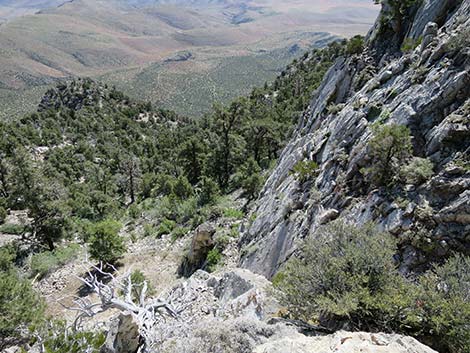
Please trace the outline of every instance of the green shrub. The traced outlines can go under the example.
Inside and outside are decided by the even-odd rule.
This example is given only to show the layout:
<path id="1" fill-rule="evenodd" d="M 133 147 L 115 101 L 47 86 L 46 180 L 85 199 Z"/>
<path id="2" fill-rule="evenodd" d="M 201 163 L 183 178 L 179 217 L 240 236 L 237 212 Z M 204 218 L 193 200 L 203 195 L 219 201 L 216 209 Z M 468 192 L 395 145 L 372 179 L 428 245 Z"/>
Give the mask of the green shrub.
<path id="1" fill-rule="evenodd" d="M 166 174 L 158 174 L 156 177 L 156 186 L 154 190 L 154 196 L 166 195 L 170 195 L 173 191 L 173 186 L 175 182 L 175 178 L 173 176 Z"/>
<path id="2" fill-rule="evenodd" d="M 133 204 L 129 206 L 128 210 L 128 214 L 130 218 L 135 219 L 139 218 L 141 213 L 141 212 L 138 205 L 134 203 Z"/>
<path id="3" fill-rule="evenodd" d="M 176 241 L 176 240 L 185 236 L 190 230 L 190 228 L 188 227 L 177 226 L 179 227 L 175 227 L 171 233 L 172 242 Z"/>
<path id="4" fill-rule="evenodd" d="M 401 125 L 383 125 L 373 124 L 372 127 L 373 136 L 369 142 L 368 151 L 371 158 L 371 166 L 362 170 L 362 171 L 373 186 L 391 186 L 396 180 L 401 168 L 411 155 L 412 151 L 411 138 L 410 130 L 406 127 Z"/>
<path id="5" fill-rule="evenodd" d="M 186 199 L 190 197 L 193 193 L 193 189 L 187 178 L 185 176 L 181 176 L 176 179 L 176 181 L 173 186 L 173 191 L 174 195 L 180 199 Z"/>
<path id="6" fill-rule="evenodd" d="M 422 37 L 415 39 L 407 37 L 403 42 L 401 47 L 401 51 L 406 53 L 414 51 L 422 42 Z"/>
<path id="7" fill-rule="evenodd" d="M 360 54 L 363 52 L 364 48 L 364 39 L 361 35 L 356 35 L 349 40 L 346 47 L 346 51 L 348 55 Z"/>
<path id="8" fill-rule="evenodd" d="M 318 165 L 315 161 L 305 160 L 296 163 L 293 168 L 292 172 L 297 178 L 301 183 L 305 182 L 317 176 L 319 166 Z"/>
<path id="9" fill-rule="evenodd" d="M 260 167 L 254 158 L 248 158 L 248 160 L 240 166 L 239 171 L 235 176 L 235 182 L 236 186 L 242 188 L 245 197 L 250 201 L 256 198 L 258 194 L 261 189 L 264 180 L 261 174 L 261 169 Z"/>
<path id="10" fill-rule="evenodd" d="M 101 348 L 105 342 L 106 337 L 103 332 L 77 330 L 79 331 L 74 331 L 67 327 L 65 322 L 52 322 L 48 327 L 41 330 L 46 332 L 42 332 L 41 336 L 44 340 L 43 344 L 45 353 L 81 353 L 85 352 L 90 353 L 99 353 Z"/>
<path id="11" fill-rule="evenodd" d="M 400 292 L 403 286 L 403 282 L 396 271 L 393 261 L 396 245 L 391 236 L 375 231 L 372 225 L 362 227 L 352 226 L 336 221 L 322 228 L 305 243 L 301 258 L 293 259 L 286 267 L 281 277 L 276 279 L 283 293 L 281 298 L 293 315 L 306 321 L 320 321 L 326 324 L 333 319 L 338 322 L 351 320 L 359 328 L 372 328 L 371 323 L 381 321 L 394 325 L 394 308 L 386 305 L 402 306 Z"/>
<path id="12" fill-rule="evenodd" d="M 175 203 L 173 207 L 173 217 L 178 223 L 183 224 L 187 223 L 189 221 L 194 217 L 198 210 L 197 198 L 193 196 Z"/>
<path id="13" fill-rule="evenodd" d="M 0 226 L 0 233 L 2 233 L 14 235 L 21 235 L 26 229 L 27 228 L 23 225 L 10 223 L 7 223 Z"/>
<path id="14" fill-rule="evenodd" d="M 443 266 L 435 266 L 419 279 L 419 292 L 416 302 L 420 304 L 416 306 L 415 315 L 421 319 L 414 327 L 416 331 L 414 334 L 430 341 L 435 348 L 442 352 L 463 353 L 470 352 L 470 257 L 465 257 L 460 254 L 448 260 Z"/>
<path id="15" fill-rule="evenodd" d="M 207 205 L 211 205 L 215 203 L 220 194 L 220 190 L 218 185 L 215 181 L 210 178 L 205 177 L 201 180 L 200 185 L 200 190 L 198 203 L 202 206 Z"/>
<path id="16" fill-rule="evenodd" d="M 425 182 L 431 178 L 434 173 L 433 170 L 434 165 L 430 160 L 426 158 L 414 157 L 408 164 L 402 167 L 401 172 L 403 178 L 407 183 L 417 185 L 421 184 Z"/>
<path id="17" fill-rule="evenodd" d="M 397 270 L 393 258 L 396 251 L 396 243 L 390 235 L 379 233 L 372 226 L 356 227 L 335 221 L 317 231 L 315 235 L 307 240 L 299 257 L 289 261 L 284 269 L 273 277 L 273 284 L 281 290 L 280 299 L 287 307 L 291 317 L 312 322 L 317 322 L 335 329 L 345 327 L 356 330 L 395 332 L 413 336 L 442 352 L 459 353 L 470 352 L 470 257 L 458 255 L 450 259 L 442 266 L 435 265 L 432 269 L 413 282 L 404 279 Z"/>
<path id="18" fill-rule="evenodd" d="M 8 245 L 0 247 L 0 271 L 7 271 L 13 268 L 15 259 L 16 259 L 16 252 L 15 248 L 11 245 Z"/>
<path id="19" fill-rule="evenodd" d="M 227 218 L 240 219 L 242 219 L 244 216 L 244 212 L 241 210 L 233 208 L 228 208 L 223 211 L 223 216 Z"/>
<path id="20" fill-rule="evenodd" d="M 222 254 L 218 248 L 212 248 L 207 255 L 206 261 L 207 269 L 210 272 L 214 271 L 216 267 L 220 262 L 222 258 Z"/>
<path id="21" fill-rule="evenodd" d="M 455 51 L 459 51 L 463 50 L 467 47 L 470 46 L 470 29 L 468 28 L 463 28 L 461 31 L 451 36 L 447 44 L 447 46 L 450 50 Z"/>
<path id="22" fill-rule="evenodd" d="M 30 281 L 21 278 L 17 272 L 13 270 L 0 272 L 0 349 L 9 338 L 18 338 L 22 336 L 22 330 L 30 325 L 34 325 L 43 319 L 44 305 L 38 294 L 32 289 Z"/>
<path id="23" fill-rule="evenodd" d="M 126 249 L 123 238 L 118 234 L 122 226 L 119 222 L 111 220 L 106 220 L 95 224 L 88 230 L 90 231 L 89 238 L 89 249 L 91 257 L 96 260 L 106 263 L 113 264 L 123 255 Z"/>
<path id="24" fill-rule="evenodd" d="M 4 223 L 7 216 L 7 212 L 4 207 L 0 206 L 0 224 L 3 224 Z"/>
<path id="25" fill-rule="evenodd" d="M 176 222 L 168 219 L 163 219 L 163 220 L 159 225 L 157 229 L 156 235 L 157 237 L 161 237 L 162 235 L 166 235 L 171 233 L 175 228 L 176 226 Z"/>
<path id="26" fill-rule="evenodd" d="M 75 258 L 79 250 L 79 246 L 75 244 L 70 245 L 62 248 L 58 248 L 53 251 L 47 251 L 40 253 L 32 255 L 30 264 L 31 272 L 33 276 L 38 275 L 42 277 L 71 261 L 71 260 Z"/>
<path id="27" fill-rule="evenodd" d="M 144 237 L 148 237 L 153 236 L 155 235 L 157 231 L 156 227 L 152 224 L 144 224 L 143 228 L 144 232 Z"/>

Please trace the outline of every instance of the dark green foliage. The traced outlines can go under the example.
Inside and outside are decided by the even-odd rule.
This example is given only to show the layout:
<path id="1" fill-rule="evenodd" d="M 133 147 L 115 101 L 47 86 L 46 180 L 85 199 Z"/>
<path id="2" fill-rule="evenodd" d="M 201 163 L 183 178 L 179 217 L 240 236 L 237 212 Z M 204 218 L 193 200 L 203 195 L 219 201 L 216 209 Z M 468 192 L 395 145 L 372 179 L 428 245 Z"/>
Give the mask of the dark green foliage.
<path id="1" fill-rule="evenodd" d="M 428 339 L 440 351 L 446 351 L 462 353 L 470 351 L 470 258 L 458 255 L 448 260 L 443 266 L 436 266 L 422 277 L 419 282 L 418 303 L 416 315 L 422 319 L 413 329 L 418 329 L 417 333 Z"/>
<path id="2" fill-rule="evenodd" d="M 43 319 L 44 306 L 37 293 L 33 290 L 29 281 L 20 277 L 20 275 L 13 269 L 2 269 L 0 272 L 0 350 L 9 341 L 22 338 L 22 330 L 37 323 Z"/>
<path id="3" fill-rule="evenodd" d="M 204 177 L 206 178 L 203 178 L 199 186 L 200 187 L 199 196 L 199 205 L 203 206 L 206 205 L 210 205 L 214 203 L 217 199 L 217 198 L 220 194 L 220 190 L 217 183 L 213 180 L 210 178 Z"/>
<path id="4" fill-rule="evenodd" d="M 386 125 L 374 124 L 372 127 L 373 136 L 369 142 L 368 148 L 371 159 L 371 166 L 362 170 L 368 179 L 374 186 L 390 186 L 396 179 L 400 172 L 400 169 L 411 156 L 412 154 L 411 136 L 410 131 L 406 126 L 398 125 Z"/>
<path id="5" fill-rule="evenodd" d="M 361 35 L 356 35 L 349 40 L 346 47 L 346 53 L 350 55 L 359 54 L 361 54 L 364 49 L 364 37 L 360 36 Z"/>
<path id="6" fill-rule="evenodd" d="M 244 196 L 248 198 L 248 201 L 255 199 L 261 189 L 264 179 L 261 175 L 261 169 L 260 167 L 254 158 L 249 158 L 245 163 L 241 165 L 240 169 L 235 178 L 238 179 L 239 185 L 244 191 Z"/>
<path id="7" fill-rule="evenodd" d="M 16 257 L 16 252 L 13 246 L 12 245 L 8 245 L 6 246 L 0 247 L 0 271 L 7 271 L 13 268 L 15 259 Z"/>
<path id="8" fill-rule="evenodd" d="M 163 220 L 160 224 L 157 229 L 156 235 L 157 237 L 161 237 L 163 235 L 170 234 L 176 226 L 176 222 L 172 220 L 167 219 L 163 219 Z"/>
<path id="9" fill-rule="evenodd" d="M 7 216 L 7 212 L 4 207 L 0 206 L 0 224 L 3 224 L 4 223 Z"/>
<path id="10" fill-rule="evenodd" d="M 192 194 L 193 192 L 193 188 L 186 177 L 185 176 L 181 176 L 176 179 L 176 180 L 173 186 L 173 192 L 176 197 L 182 200 L 189 198 Z"/>
<path id="11" fill-rule="evenodd" d="M 113 264 L 123 255 L 126 249 L 123 238 L 118 234 L 122 226 L 119 222 L 111 220 L 105 220 L 90 226 L 88 237 L 89 241 L 89 249 L 91 257 L 96 260 L 106 263 Z"/>

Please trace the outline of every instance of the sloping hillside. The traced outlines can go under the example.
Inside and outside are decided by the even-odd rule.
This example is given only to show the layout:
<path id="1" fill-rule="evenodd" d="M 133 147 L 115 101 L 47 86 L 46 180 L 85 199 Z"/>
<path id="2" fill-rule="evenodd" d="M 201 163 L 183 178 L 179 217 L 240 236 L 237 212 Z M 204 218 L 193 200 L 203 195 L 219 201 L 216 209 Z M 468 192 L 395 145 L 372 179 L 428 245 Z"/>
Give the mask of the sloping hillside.
<path id="1" fill-rule="evenodd" d="M 468 2 L 435 1 L 427 0 L 420 6 L 411 7 L 399 19 L 391 6 L 386 5 L 374 30 L 369 36 L 367 49 L 351 58 L 338 60 L 328 73 L 300 122 L 295 137 L 284 150 L 279 162 L 265 186 L 255 212 L 256 218 L 241 243 L 249 250 L 241 262 L 242 266 L 271 277 L 279 270 L 296 249 L 301 240 L 316 231 L 321 225 L 339 217 L 359 225 L 372 221 L 381 229 L 393 233 L 400 241 L 400 263 L 402 272 L 421 270 L 455 251 L 470 253 L 469 212 L 469 113 L 469 62 Z M 412 147 L 406 157 L 382 156 L 379 149 L 390 137 L 386 131 L 398 126 L 406 126 Z M 304 180 L 292 173 L 296 165 L 310 161 L 317 163 L 319 167 Z M 383 167 L 372 169 L 376 163 L 385 163 Z M 382 18 L 393 18 L 389 25 Z"/>

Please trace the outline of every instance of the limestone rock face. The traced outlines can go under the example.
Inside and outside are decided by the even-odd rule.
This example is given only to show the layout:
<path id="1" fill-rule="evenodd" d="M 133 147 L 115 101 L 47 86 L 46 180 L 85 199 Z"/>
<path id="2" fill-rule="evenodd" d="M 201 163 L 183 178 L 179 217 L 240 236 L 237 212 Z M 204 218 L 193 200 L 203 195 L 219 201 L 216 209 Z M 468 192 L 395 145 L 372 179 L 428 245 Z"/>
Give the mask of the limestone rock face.
<path id="1" fill-rule="evenodd" d="M 282 153 L 276 167 L 266 182 L 253 212 L 254 220 L 243 234 L 240 243 L 243 255 L 240 261 L 241 266 L 271 278 L 294 252 L 305 237 L 312 235 L 319 226 L 336 218 L 358 225 L 373 221 L 382 230 L 388 231 L 400 239 L 401 270 L 405 272 L 425 269 L 430 259 L 446 255 L 455 250 L 470 254 L 470 226 L 468 217 L 470 178 L 470 46 L 468 32 L 470 25 L 470 1 L 425 0 L 414 11 L 414 17 L 401 24 L 411 31 L 408 37 L 416 39 L 423 36 L 423 43 L 410 53 L 390 52 L 378 57 L 380 51 L 375 44 L 378 28 L 373 29 L 368 40 L 370 47 L 361 54 L 337 61 L 326 75 L 323 82 L 314 94 L 310 106 L 301 118 L 295 134 Z M 435 174 L 426 182 L 414 185 L 399 185 L 392 195 L 381 189 L 371 190 L 360 171 L 371 162 L 367 145 L 372 135 L 371 125 L 375 124 L 398 124 L 407 126 L 411 131 L 414 155 L 432 161 Z M 306 159 L 315 161 L 319 166 L 318 176 L 300 183 L 291 172 L 296 163 Z M 431 247 L 424 252 L 409 241 L 417 232 L 426 233 Z M 399 36 L 393 36 L 386 41 L 390 48 L 400 48 Z M 340 108 L 331 110 L 325 108 L 333 104 Z M 390 10 L 384 2 L 384 12 Z"/>
<path id="2" fill-rule="evenodd" d="M 286 352 L 293 353 L 379 353 L 436 353 L 435 351 L 423 345 L 413 338 L 396 335 L 361 333 L 353 333 L 341 331 L 331 335 L 320 337 L 309 337 L 298 334 L 273 339 L 255 348 L 253 353 L 282 353 Z"/>
<path id="3" fill-rule="evenodd" d="M 140 339 L 139 328 L 134 316 L 130 313 L 120 313 L 111 323 L 110 327 L 107 334 L 105 343 L 101 350 L 102 353 L 136 353 L 140 344 Z"/>

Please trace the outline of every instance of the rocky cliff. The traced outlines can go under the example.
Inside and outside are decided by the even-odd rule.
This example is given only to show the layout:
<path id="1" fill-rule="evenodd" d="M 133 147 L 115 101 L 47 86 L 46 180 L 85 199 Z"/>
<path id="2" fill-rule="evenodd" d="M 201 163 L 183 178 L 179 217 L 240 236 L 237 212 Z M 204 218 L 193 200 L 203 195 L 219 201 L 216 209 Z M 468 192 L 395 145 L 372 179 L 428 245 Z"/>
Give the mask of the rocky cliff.
<path id="1" fill-rule="evenodd" d="M 302 116 L 294 137 L 284 150 L 275 169 L 268 179 L 258 200 L 253 215 L 254 221 L 247 229 L 240 242 L 243 255 L 240 261 L 241 266 L 271 278 L 293 253 L 303 238 L 312 233 L 321 225 L 338 218 L 360 225 L 370 221 L 399 238 L 400 247 L 399 258 L 402 272 L 422 270 L 433 260 L 444 257 L 454 250 L 470 253 L 470 169 L 469 158 L 470 136 L 470 17 L 470 0 L 424 0 L 400 9 L 400 2 L 384 1 L 379 19 L 367 37 L 364 51 L 360 54 L 338 60 L 326 75 L 322 84 L 314 94 L 309 108 Z M 362 171 L 371 163 L 369 143 L 373 124 L 390 125 L 394 124 L 405 125 L 411 132 L 414 157 L 429 158 L 433 165 L 433 175 L 423 184 L 396 185 L 393 189 L 371 188 Z M 296 164 L 305 160 L 316 162 L 319 167 L 315 177 L 308 180 L 300 180 L 291 172 Z"/>

